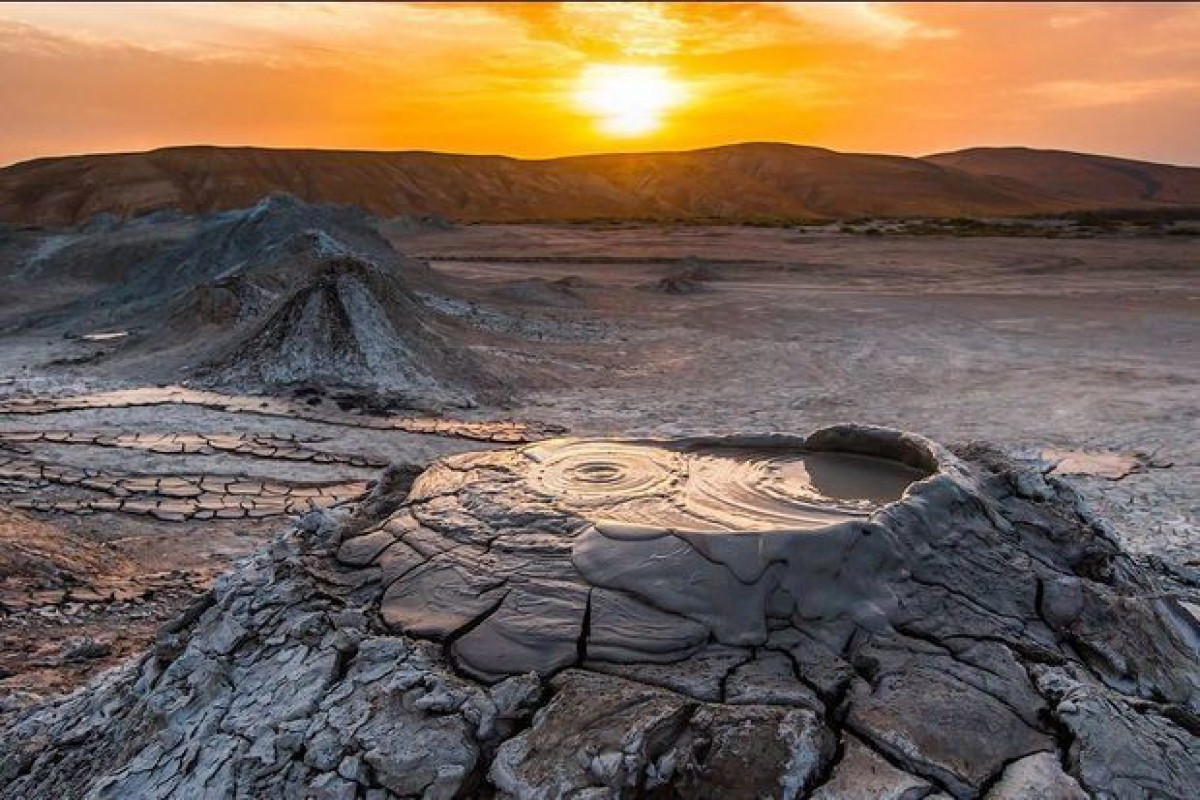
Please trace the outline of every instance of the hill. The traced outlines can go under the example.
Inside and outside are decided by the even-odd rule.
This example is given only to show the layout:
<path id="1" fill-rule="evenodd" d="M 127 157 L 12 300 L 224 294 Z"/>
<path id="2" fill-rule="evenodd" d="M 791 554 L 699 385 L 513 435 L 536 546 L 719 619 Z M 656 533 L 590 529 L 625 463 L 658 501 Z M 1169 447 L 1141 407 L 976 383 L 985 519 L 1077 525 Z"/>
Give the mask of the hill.
<path id="1" fill-rule="evenodd" d="M 1136 208 L 1151 205 L 1197 205 L 1200 201 L 1200 169 L 1159 164 L 1102 156 L 1059 151 L 1022 148 L 975 148 L 926 157 L 927 162 L 964 171 L 982 177 L 1010 179 L 1077 203 L 1097 208 Z"/>
<path id="2" fill-rule="evenodd" d="M 429 214 L 465 221 L 624 219 L 688 219 L 841 218 L 871 216 L 1013 216 L 1121 207 L 1147 208 L 1200 204 L 1200 170 L 1070 153 L 1014 149 L 962 151 L 925 158 L 850 154 L 787 144 L 752 143 L 681 152 L 583 156 L 541 160 L 415 152 L 284 150 L 253 148 L 181 147 L 139 153 L 39 159 L 0 169 L 0 221 L 49 226 L 81 224 L 102 213 L 130 217 L 168 208 L 193 214 L 247 207 L 275 192 L 287 192 L 310 203 L 355 204 L 376 215 Z"/>

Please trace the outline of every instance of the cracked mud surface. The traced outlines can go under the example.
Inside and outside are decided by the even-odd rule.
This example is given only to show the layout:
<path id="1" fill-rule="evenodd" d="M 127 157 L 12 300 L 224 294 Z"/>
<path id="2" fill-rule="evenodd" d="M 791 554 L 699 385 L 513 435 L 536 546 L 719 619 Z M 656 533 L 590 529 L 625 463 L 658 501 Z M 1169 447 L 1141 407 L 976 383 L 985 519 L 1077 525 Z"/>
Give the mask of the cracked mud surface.
<path id="1" fill-rule="evenodd" d="M 1197 620 L 1124 551 L 1068 485 L 979 446 L 953 453 L 916 436 L 844 425 L 801 438 L 611 443 L 558 442 L 444 458 L 419 477 L 406 497 L 379 486 L 358 509 L 315 511 L 159 632 L 154 650 L 82 691 L 21 719 L 0 737 L 0 791 L 12 796 L 271 796 L 738 797 L 1190 797 L 1199 780 Z M 605 493 L 589 485 L 583 505 L 546 494 L 541 466 L 558 450 L 659 446 L 673 455 L 728 447 L 842 454 L 898 461 L 925 475 L 868 515 L 813 528 L 745 530 L 751 512 L 739 505 L 736 524 L 700 531 L 624 524 L 607 543 L 620 557 L 593 559 L 589 553 L 604 530 Z M 705 474 L 682 468 L 679 486 L 654 501 L 669 505 Z M 626 505 L 632 496 L 617 482 L 608 505 Z"/>
<path id="2" fill-rule="evenodd" d="M 71 689 L 91 675 L 139 653 L 152 638 L 155 628 L 202 592 L 236 560 L 258 549 L 290 517 L 359 500 L 389 463 L 408 464 L 458 450 L 537 437 L 543 432 L 521 423 L 373 415 L 322 407 L 320 394 L 298 400 L 240 397 L 168 387 L 87 395 L 7 398 L 0 402 L 0 522 L 7 557 L 0 572 L 0 718 L 6 718 L 52 693 Z M 408 465 L 409 478 L 420 468 Z"/>
<path id="3" fill-rule="evenodd" d="M 381 417 L 315 408 L 312 403 L 302 403 L 269 397 L 241 396 L 174 386 L 120 390 L 99 393 L 58 397 L 11 398 L 0 402 L 0 415 L 23 415 L 34 416 L 92 409 L 124 409 L 149 406 L 181 405 L 202 407 L 231 412 L 297 419 L 324 424 L 453 437 L 485 442 L 516 443 L 533 440 L 564 429 L 551 426 L 535 426 L 523 423 L 466 421 L 431 417 Z"/>

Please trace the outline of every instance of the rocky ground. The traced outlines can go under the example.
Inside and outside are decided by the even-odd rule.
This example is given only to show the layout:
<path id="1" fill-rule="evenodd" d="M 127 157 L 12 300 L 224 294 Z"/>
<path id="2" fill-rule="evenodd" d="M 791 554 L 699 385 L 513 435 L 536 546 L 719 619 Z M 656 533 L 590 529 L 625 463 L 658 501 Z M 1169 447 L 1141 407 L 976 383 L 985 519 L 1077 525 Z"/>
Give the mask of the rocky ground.
<path id="1" fill-rule="evenodd" d="M 647 227 L 378 225 L 382 239 L 352 219 L 288 208 L 296 224 L 166 218 L 89 232 L 18 232 L 3 245 L 5 346 L 0 349 L 0 640 L 0 723 L 11 726 L 0 764 L 0 796 L 294 795 L 303 784 L 320 796 L 773 796 L 870 797 L 1194 796 L 1197 536 L 1195 243 L 1186 237 L 1071 239 L 842 234 L 835 226 L 819 230 Z M 822 596 L 870 598 L 869 607 L 780 610 L 774 567 L 759 576 L 729 545 L 676 536 L 668 554 L 595 513 L 593 490 L 661 494 L 655 482 L 621 482 L 663 459 L 587 459 L 563 479 L 546 466 L 530 471 L 511 448 L 556 435 L 669 437 L 803 431 L 850 419 L 915 430 L 955 446 L 938 461 L 965 505 L 873 518 L 888 552 L 861 569 L 819 568 L 769 536 L 798 582 L 828 587 Z M 262 398 L 244 375 L 213 381 L 214 352 L 253 357 L 246 338 L 285 309 L 290 287 L 312 294 L 316 318 L 340 358 L 374 351 L 344 344 L 416 331 L 386 310 L 410 307 L 471 364 L 504 365 L 482 378 L 450 381 L 431 366 L 428 401 L 384 386 L 323 386 L 300 371 Z M 111 288 L 181 242 L 205 243 L 236 222 L 240 256 L 211 249 L 245 284 L 233 293 L 208 271 L 156 289 L 196 310 L 189 287 L 213 282 L 226 332 L 169 319 L 85 325 L 56 311 Z M 328 224 L 350 250 L 414 278 L 368 327 L 337 327 L 361 286 L 318 292 L 288 276 L 296 254 L 322 242 L 309 227 Z M 706 560 L 671 573 L 691 576 L 761 600 L 702 609 L 650 574 L 624 578 L 612 564 L 655 563 L 695 550 Z M 763 512 L 759 480 L 767 480 L 772 519 L 787 470 L 687 495 L 688 520 L 739 530 L 706 497 Z M 112 667 L 94 688 L 29 715 L 28 709 Z M 93 266 L 115 252 L 129 262 L 98 283 Z M 405 349 L 405 370 L 436 360 L 433 350 Z M 412 477 L 437 461 L 412 498 L 400 506 Z M 936 512 L 959 521 L 947 542 Z M 827 622 L 849 617 L 858 635 Z M 558 502 L 582 487 L 587 502 Z M 621 519 L 646 522 L 638 505 Z M 652 548 L 633 560 L 620 548 Z"/>
<path id="2" fill-rule="evenodd" d="M 154 650 L 86 689 L 23 718 L 5 732 L 0 784 L 10 796 L 149 796 L 858 797 L 1189 797 L 1199 783 L 1195 618 L 1128 557 L 1067 486 L 981 447 L 955 455 L 917 438 L 847 425 L 799 438 L 640 444 L 655 455 L 620 453 L 542 469 L 565 444 L 451 457 L 416 479 L 383 482 L 355 512 L 313 512 L 271 548 L 229 575 L 159 633 Z M 899 500 L 830 527 L 747 529 L 771 502 L 779 517 L 810 502 L 739 474 L 747 458 L 791 459 L 811 452 L 861 454 L 902 460 L 925 475 Z M 702 533 L 652 526 L 704 477 L 670 468 L 680 454 L 685 459 L 723 459 L 715 473 L 757 492 L 756 505 Z M 613 526 L 606 518 L 632 506 L 641 525 Z M 555 480 L 576 481 L 552 495 L 544 489 Z M 669 488 L 644 490 L 661 477 Z"/>

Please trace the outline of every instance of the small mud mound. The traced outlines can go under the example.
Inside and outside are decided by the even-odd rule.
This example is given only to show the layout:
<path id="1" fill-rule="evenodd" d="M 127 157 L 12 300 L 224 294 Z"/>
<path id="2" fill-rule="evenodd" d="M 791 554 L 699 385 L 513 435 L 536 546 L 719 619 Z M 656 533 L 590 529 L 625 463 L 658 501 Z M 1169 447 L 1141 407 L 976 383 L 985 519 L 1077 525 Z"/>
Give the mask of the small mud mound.
<path id="1" fill-rule="evenodd" d="M 679 276 L 668 276 L 655 281 L 640 284 L 638 288 L 647 291 L 654 291 L 666 294 L 677 295 L 692 294 L 707 291 L 703 283 Z"/>
<path id="2" fill-rule="evenodd" d="M 394 273 L 355 258 L 341 257 L 331 260 L 322 271 L 283 301 L 268 319 L 231 343 L 201 371 L 221 385 L 275 385 L 315 384 L 330 387 L 359 387 L 394 393 L 423 402 L 462 404 L 472 402 L 480 390 L 499 388 L 481 365 L 462 351 L 454 330 L 433 322 L 429 313 Z"/>
<path id="3" fill-rule="evenodd" d="M 567 275 L 550 281 L 551 284 L 557 287 L 571 289 L 579 289 L 596 288 L 596 284 L 579 275 Z"/>
<path id="4" fill-rule="evenodd" d="M 586 305 L 586 300 L 579 290 L 587 286 L 587 282 L 572 275 L 563 278 L 552 280 L 541 278 L 531 278 L 510 283 L 490 293 L 493 297 L 513 303 L 543 307 L 574 308 Z"/>
<path id="5" fill-rule="evenodd" d="M 699 257 L 690 256 L 684 259 L 672 273 L 699 282 L 718 280 L 720 276 L 712 263 Z"/>
<path id="6" fill-rule="evenodd" d="M 405 214 L 386 222 L 388 228 L 394 232 L 407 233 L 439 231 L 451 231 L 457 227 L 451 220 L 436 214 Z"/>
<path id="7" fill-rule="evenodd" d="M 709 263 L 697 258 L 689 257 L 670 270 L 660 279 L 639 285 L 640 289 L 678 295 L 707 291 L 707 284 L 719 277 Z"/>

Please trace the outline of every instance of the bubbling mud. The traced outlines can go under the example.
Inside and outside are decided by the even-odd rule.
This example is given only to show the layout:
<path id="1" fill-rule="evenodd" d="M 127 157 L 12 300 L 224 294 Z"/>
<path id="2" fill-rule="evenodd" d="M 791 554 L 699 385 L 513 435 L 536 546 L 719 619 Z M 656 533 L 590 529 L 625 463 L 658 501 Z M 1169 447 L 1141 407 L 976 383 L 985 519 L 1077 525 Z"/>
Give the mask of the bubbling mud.
<path id="1" fill-rule="evenodd" d="M 682 447 L 646 442 L 575 441 L 545 443 L 524 449 L 535 465 L 529 480 L 534 489 L 555 499 L 559 506 L 580 514 L 598 525 L 627 525 L 692 532 L 789 531 L 814 529 L 868 516 L 879 507 L 900 498 L 909 485 L 927 474 L 895 460 L 849 453 L 808 451 L 798 444 L 756 447 L 725 444 L 692 444 Z"/>
<path id="2" fill-rule="evenodd" d="M 338 558 L 351 565 L 377 564 L 382 575 L 393 575 L 379 602 L 383 623 L 403 633 L 450 642 L 450 654 L 464 671 L 489 682 L 532 671 L 547 674 L 579 660 L 666 663 L 687 658 L 708 641 L 731 647 L 762 647 L 776 625 L 819 620 L 840 636 L 854 629 L 885 633 L 902 606 L 894 588 L 905 580 L 908 555 L 891 528 L 924 513 L 929 496 L 952 492 L 957 461 L 932 443 L 898 431 L 843 424 L 802 437 L 777 434 L 661 440 L 546 440 L 516 449 L 458 456 L 430 469 L 415 481 L 405 504 L 382 528 L 344 544 Z"/>

